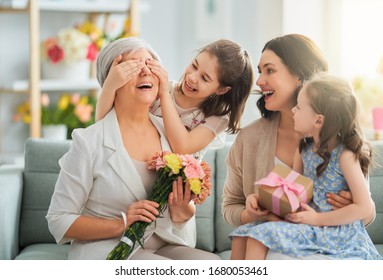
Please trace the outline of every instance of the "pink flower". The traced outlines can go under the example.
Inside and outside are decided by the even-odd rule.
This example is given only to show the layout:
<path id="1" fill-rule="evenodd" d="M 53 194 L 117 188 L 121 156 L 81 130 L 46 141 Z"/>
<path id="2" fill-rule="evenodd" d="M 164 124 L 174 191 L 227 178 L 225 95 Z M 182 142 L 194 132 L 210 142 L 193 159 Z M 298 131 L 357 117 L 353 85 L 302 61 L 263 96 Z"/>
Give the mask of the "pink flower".
<path id="1" fill-rule="evenodd" d="M 84 105 L 82 104 L 78 104 L 76 107 L 74 112 L 81 122 L 85 123 L 90 121 L 92 115 L 93 109 L 92 105 L 88 104 Z"/>
<path id="2" fill-rule="evenodd" d="M 205 174 L 199 162 L 191 155 L 183 155 L 181 156 L 183 163 L 184 167 L 185 165 L 184 172 L 187 178 L 196 178 L 201 179 L 205 177 Z"/>
<path id="3" fill-rule="evenodd" d="M 90 61 L 94 61 L 96 58 L 98 54 L 98 49 L 96 44 L 95 43 L 91 43 L 88 47 L 88 50 L 86 58 L 90 60 Z"/>
<path id="4" fill-rule="evenodd" d="M 77 105 L 80 101 L 81 95 L 78 93 L 76 93 L 72 95 L 71 98 L 71 102 L 73 105 Z"/>
<path id="5" fill-rule="evenodd" d="M 157 152 L 147 161 L 148 169 L 152 170 L 154 169 L 157 171 L 162 168 L 165 168 L 166 166 L 166 162 L 163 158 L 164 155 L 169 154 L 169 152 L 165 152 L 161 153 L 162 152 Z"/>
<path id="6" fill-rule="evenodd" d="M 45 49 L 47 49 L 47 50 L 55 46 L 55 45 L 59 45 L 58 44 L 57 38 L 50 37 L 46 39 L 43 44 L 44 44 Z"/>
<path id="7" fill-rule="evenodd" d="M 41 96 L 41 105 L 44 107 L 48 107 L 50 103 L 50 100 L 48 94 L 44 93 Z"/>
<path id="8" fill-rule="evenodd" d="M 54 45 L 48 49 L 47 52 L 49 58 L 51 59 L 52 63 L 57 63 L 64 59 L 64 53 L 62 48 L 57 45 Z"/>

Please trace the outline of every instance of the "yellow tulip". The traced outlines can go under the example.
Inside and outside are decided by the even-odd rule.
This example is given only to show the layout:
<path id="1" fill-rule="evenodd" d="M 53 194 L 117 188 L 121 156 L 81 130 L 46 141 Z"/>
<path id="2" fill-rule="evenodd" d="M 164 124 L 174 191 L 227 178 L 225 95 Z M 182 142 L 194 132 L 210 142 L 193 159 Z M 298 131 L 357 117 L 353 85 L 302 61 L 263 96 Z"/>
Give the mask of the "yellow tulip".
<path id="1" fill-rule="evenodd" d="M 88 104 L 89 103 L 89 99 L 88 96 L 84 96 L 86 95 L 82 96 L 81 97 L 79 103 L 79 104 L 84 105 Z"/>
<path id="2" fill-rule="evenodd" d="M 24 123 L 29 124 L 30 124 L 31 120 L 31 116 L 28 114 L 29 115 L 24 115 L 23 118 Z"/>
<path id="3" fill-rule="evenodd" d="M 63 111 L 67 108 L 71 100 L 69 99 L 71 99 L 69 95 L 62 95 L 59 100 L 58 104 L 58 108 Z"/>

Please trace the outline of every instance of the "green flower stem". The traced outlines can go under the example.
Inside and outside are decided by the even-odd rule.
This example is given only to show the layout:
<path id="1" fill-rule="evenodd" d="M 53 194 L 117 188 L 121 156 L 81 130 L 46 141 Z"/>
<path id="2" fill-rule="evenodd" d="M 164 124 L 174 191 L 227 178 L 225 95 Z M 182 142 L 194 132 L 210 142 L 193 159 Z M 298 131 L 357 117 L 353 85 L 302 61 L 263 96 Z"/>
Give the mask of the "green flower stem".
<path id="1" fill-rule="evenodd" d="M 144 235 L 146 229 L 151 223 L 141 221 L 137 221 L 125 230 L 124 236 L 132 241 L 133 245 L 130 246 L 121 240 L 114 249 L 107 255 L 107 260 L 120 260 L 125 259 L 129 256 L 137 241 L 143 248 L 143 244 L 141 241 Z M 172 190 L 172 184 L 175 179 L 178 175 L 169 176 L 167 171 L 164 168 L 159 171 L 160 174 L 158 178 L 155 182 L 152 192 L 149 196 L 148 199 L 156 202 L 160 205 L 158 209 L 160 217 L 162 215 L 167 206 L 168 197 Z"/>

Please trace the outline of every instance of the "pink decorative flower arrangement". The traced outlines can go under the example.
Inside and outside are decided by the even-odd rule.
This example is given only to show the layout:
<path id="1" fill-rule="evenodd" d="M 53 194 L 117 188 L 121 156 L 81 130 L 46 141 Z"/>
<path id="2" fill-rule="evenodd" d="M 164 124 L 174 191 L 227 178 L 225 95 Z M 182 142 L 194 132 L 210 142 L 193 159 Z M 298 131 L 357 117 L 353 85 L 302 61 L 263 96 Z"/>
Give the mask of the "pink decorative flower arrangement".
<path id="1" fill-rule="evenodd" d="M 158 209 L 160 217 L 167 207 L 168 197 L 172 190 L 172 184 L 180 175 L 184 182 L 189 182 L 191 191 L 195 194 L 194 204 L 202 204 L 210 194 L 211 190 L 211 169 L 207 162 L 204 161 L 200 162 L 190 155 L 182 155 L 165 151 L 160 153 L 155 153 L 147 163 L 148 169 L 157 171 L 158 177 L 154 184 L 153 190 L 148 199 L 156 202 L 160 205 Z M 151 223 L 140 221 L 134 223 L 126 229 L 124 235 L 120 241 L 107 257 L 108 260 L 120 260 L 125 259 L 129 256 L 137 242 L 143 247 L 142 240 L 146 229 Z"/>
<path id="2" fill-rule="evenodd" d="M 96 25 L 88 21 L 76 27 L 62 28 L 56 37 L 50 37 L 42 41 L 42 59 L 47 60 L 55 64 L 56 63 L 64 62 L 69 63 L 75 63 L 84 60 L 95 61 L 100 49 L 108 42 L 107 37 Z"/>

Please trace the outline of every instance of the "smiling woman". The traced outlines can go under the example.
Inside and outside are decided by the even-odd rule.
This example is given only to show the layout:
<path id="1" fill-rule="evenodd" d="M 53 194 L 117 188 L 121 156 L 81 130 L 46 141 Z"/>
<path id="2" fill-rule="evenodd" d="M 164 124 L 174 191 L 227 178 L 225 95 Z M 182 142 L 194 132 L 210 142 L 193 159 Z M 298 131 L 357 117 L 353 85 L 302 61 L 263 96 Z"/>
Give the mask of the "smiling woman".
<path id="1" fill-rule="evenodd" d="M 150 59 L 154 60 L 159 58 L 151 47 L 142 40 L 137 38 L 118 39 L 103 49 L 97 59 L 98 78 L 101 85 L 115 82 L 111 73 L 130 76 L 126 83 L 117 87 L 113 108 L 104 118 L 86 129 L 78 129 L 73 132 L 73 141 L 69 151 L 58 161 L 61 168 L 47 216 L 49 229 L 59 244 L 71 241 L 69 259 L 106 259 L 109 253 L 119 242 L 126 228 L 138 221 L 151 223 L 155 221 L 155 227 L 146 228 L 143 234 L 146 250 L 137 245 L 132 247 L 130 259 L 217 259 L 217 255 L 192 248 L 195 244 L 195 208 L 189 187 L 184 190 L 182 180 L 177 180 L 170 187 L 171 193 L 164 199 L 168 199 L 168 208 L 161 214 L 161 219 L 157 219 L 160 209 L 158 203 L 149 199 L 149 195 L 152 191 L 157 175 L 154 170 L 149 170 L 146 163 L 155 153 L 171 150 L 164 133 L 163 123 L 161 119 L 150 114 L 149 109 L 160 90 L 168 90 L 160 85 L 159 80 L 164 79 L 160 74 L 154 75 L 144 62 Z"/>
<path id="2" fill-rule="evenodd" d="M 228 40 L 218 40 L 200 49 L 198 54 L 186 68 L 180 82 L 170 82 L 170 91 L 168 87 L 167 72 L 155 59 L 144 61 L 153 74 L 164 79 L 160 79 L 160 85 L 159 98 L 154 101 L 150 109 L 151 113 L 164 119 L 166 134 L 175 152 L 180 153 L 193 153 L 196 158 L 202 158 L 208 146 L 212 148 L 222 147 L 225 141 L 226 133 L 237 133 L 240 129 L 240 122 L 246 101 L 250 94 L 253 81 L 253 66 L 249 55 L 240 45 Z M 112 84 L 107 84 L 103 87 L 96 110 L 96 119 L 102 118 L 111 108 L 119 86 L 124 85 L 129 79 L 129 75 L 118 75 L 118 73 L 111 73 L 111 79 L 116 81 Z"/>

